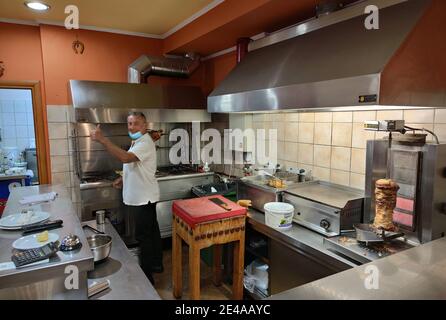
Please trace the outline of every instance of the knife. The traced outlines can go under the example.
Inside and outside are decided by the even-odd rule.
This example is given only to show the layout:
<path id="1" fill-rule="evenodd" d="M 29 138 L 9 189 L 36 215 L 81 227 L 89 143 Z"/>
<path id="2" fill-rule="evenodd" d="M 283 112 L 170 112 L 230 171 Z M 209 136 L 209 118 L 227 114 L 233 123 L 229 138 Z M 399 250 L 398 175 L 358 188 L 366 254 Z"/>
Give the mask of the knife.
<path id="1" fill-rule="evenodd" d="M 209 198 L 210 201 L 219 206 L 227 211 L 231 211 L 232 209 L 227 206 L 229 205 L 218 198 Z"/>
<path id="2" fill-rule="evenodd" d="M 60 228 L 64 225 L 62 220 L 56 220 L 54 221 L 48 221 L 44 223 L 29 226 L 22 229 L 23 230 L 22 235 L 26 235 L 28 234 L 46 230 L 57 229 L 55 228 Z"/>

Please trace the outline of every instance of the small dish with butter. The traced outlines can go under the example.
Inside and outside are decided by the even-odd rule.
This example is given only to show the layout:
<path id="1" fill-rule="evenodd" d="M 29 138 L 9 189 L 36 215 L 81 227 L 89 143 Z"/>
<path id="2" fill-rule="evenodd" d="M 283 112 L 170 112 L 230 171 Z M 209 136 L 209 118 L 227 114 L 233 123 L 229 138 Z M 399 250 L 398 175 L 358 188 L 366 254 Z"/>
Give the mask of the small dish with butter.
<path id="1" fill-rule="evenodd" d="M 59 238 L 59 234 L 50 232 L 44 230 L 43 232 L 25 236 L 18 239 L 14 241 L 12 245 L 14 249 L 23 250 L 38 248 L 44 246 L 49 243 L 57 241 Z"/>

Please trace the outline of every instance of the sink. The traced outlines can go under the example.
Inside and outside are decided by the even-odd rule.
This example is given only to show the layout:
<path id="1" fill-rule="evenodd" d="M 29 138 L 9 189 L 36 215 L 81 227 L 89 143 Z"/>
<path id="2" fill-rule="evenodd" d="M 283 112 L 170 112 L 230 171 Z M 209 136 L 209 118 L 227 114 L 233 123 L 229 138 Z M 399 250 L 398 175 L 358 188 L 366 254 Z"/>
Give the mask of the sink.
<path id="1" fill-rule="evenodd" d="M 203 185 L 196 186 L 192 187 L 192 193 L 199 197 L 215 195 L 223 195 L 227 194 L 236 190 L 236 184 L 233 182 L 229 183 L 214 183 Z"/>

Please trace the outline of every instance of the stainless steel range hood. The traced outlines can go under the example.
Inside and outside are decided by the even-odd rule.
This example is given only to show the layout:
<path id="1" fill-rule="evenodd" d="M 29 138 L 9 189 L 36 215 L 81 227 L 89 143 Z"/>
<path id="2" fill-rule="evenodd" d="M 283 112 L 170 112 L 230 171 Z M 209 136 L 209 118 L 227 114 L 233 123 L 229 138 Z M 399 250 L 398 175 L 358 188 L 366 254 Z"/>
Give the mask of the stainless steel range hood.
<path id="1" fill-rule="evenodd" d="M 69 84 L 71 91 L 72 104 L 74 109 L 75 122 L 103 123 L 127 123 L 127 116 L 129 111 L 139 111 L 144 112 L 149 122 L 182 123 L 195 121 L 206 122 L 211 122 L 210 114 L 204 109 L 206 101 L 204 95 L 199 87 L 187 86 L 171 86 L 147 84 L 103 82 L 91 81 L 70 80 Z"/>
<path id="2" fill-rule="evenodd" d="M 208 97 L 208 112 L 253 112 L 297 110 L 326 110 L 371 109 L 411 107 L 446 107 L 446 83 L 444 29 L 438 30 L 445 27 L 446 15 L 445 0 L 374 0 L 359 2 L 344 9 L 281 31 L 251 43 L 246 56 Z M 379 30 L 366 30 L 364 8 L 369 5 L 376 5 L 379 9 Z M 436 58 L 440 61 L 428 61 Z"/>

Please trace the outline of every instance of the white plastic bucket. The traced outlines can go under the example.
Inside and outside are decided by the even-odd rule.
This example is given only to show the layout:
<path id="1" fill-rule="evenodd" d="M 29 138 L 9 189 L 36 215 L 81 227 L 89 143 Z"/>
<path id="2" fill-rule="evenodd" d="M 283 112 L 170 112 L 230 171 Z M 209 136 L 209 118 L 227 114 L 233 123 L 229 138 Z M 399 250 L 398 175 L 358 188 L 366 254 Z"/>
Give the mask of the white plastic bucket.
<path id="1" fill-rule="evenodd" d="M 292 221 L 294 213 L 294 208 L 291 204 L 287 203 L 279 202 L 272 202 L 264 204 L 265 218 L 266 225 L 267 225 L 276 229 L 282 230 L 286 230 L 292 228 Z"/>

